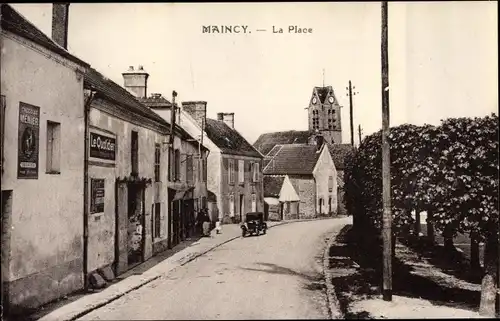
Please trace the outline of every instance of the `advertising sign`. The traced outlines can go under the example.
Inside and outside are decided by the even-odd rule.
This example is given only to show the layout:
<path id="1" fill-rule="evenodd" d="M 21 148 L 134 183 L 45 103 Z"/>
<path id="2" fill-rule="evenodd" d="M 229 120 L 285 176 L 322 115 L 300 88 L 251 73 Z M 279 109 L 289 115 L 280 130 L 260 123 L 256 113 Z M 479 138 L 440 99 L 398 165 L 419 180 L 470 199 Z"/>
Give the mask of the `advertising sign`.
<path id="1" fill-rule="evenodd" d="M 39 139 L 40 108 L 35 106 L 20 102 L 19 110 L 18 153 L 18 171 L 17 175 L 18 179 L 38 179 L 38 173 Z"/>
<path id="2" fill-rule="evenodd" d="M 105 180 L 103 179 L 93 179 L 92 177 L 91 182 L 91 205 L 90 212 L 91 214 L 104 212 L 105 190 Z"/>
<path id="3" fill-rule="evenodd" d="M 103 159 L 108 160 L 115 160 L 116 156 L 116 139 L 114 138 L 102 135 L 90 131 L 90 157 Z"/>

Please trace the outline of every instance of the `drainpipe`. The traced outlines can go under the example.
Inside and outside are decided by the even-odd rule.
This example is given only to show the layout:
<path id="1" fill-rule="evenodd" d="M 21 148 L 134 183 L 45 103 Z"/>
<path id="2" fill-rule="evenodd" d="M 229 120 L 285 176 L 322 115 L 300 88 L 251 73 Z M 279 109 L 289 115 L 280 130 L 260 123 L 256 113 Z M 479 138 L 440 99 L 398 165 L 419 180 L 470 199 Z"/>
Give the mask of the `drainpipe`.
<path id="1" fill-rule="evenodd" d="M 88 257 L 88 218 L 89 214 L 88 203 L 88 170 L 89 166 L 88 162 L 89 158 L 89 148 L 88 144 L 89 136 L 89 120 L 90 106 L 95 97 L 96 93 L 95 89 L 91 89 L 88 97 L 84 105 L 84 125 L 85 129 L 84 138 L 84 183 L 83 198 L 84 196 L 83 207 L 84 205 L 83 211 L 84 215 L 83 220 L 83 266 L 84 286 L 84 290 L 88 290 L 88 269 L 87 265 Z"/>

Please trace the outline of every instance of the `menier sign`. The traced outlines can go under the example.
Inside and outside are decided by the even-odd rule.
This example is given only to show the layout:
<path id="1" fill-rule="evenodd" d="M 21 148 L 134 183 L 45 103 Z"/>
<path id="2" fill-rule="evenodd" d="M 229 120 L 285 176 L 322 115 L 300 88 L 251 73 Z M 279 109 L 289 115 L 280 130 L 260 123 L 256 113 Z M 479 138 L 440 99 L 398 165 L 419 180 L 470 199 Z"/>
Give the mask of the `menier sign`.
<path id="1" fill-rule="evenodd" d="M 99 134 L 94 132 L 90 132 L 90 157 L 103 159 L 108 160 L 116 160 L 116 140 L 115 138 Z"/>
<path id="2" fill-rule="evenodd" d="M 18 144 L 18 166 L 17 177 L 20 179 L 38 179 L 39 151 L 39 139 L 40 117 L 40 109 L 39 107 L 20 102 L 19 109 Z"/>
<path id="3" fill-rule="evenodd" d="M 91 214 L 104 212 L 105 194 L 105 180 L 103 179 L 99 179 L 91 178 L 91 197 L 90 212 Z"/>

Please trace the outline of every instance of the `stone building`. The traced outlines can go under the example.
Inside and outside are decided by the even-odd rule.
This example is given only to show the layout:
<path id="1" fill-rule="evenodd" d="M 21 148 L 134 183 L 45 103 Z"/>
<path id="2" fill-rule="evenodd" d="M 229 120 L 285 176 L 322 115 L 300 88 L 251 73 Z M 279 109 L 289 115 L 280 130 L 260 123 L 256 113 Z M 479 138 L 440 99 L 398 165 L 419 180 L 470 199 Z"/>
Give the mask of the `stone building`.
<path id="1" fill-rule="evenodd" d="M 346 156 L 353 151 L 353 147 L 349 144 L 342 144 L 341 107 L 338 102 L 332 87 L 328 86 L 325 87 L 314 87 L 309 101 L 308 112 L 308 130 L 295 130 L 279 132 L 265 133 L 259 136 L 253 146 L 264 156 L 264 164 L 267 164 L 273 157 L 276 149 L 272 150 L 276 145 L 297 144 L 302 144 L 315 145 L 319 136 L 327 145 L 337 172 L 336 183 L 337 181 L 338 208 L 336 213 L 343 214 L 346 212 L 343 200 L 344 161 Z"/>
<path id="2" fill-rule="evenodd" d="M 82 256 L 84 244 L 83 237 L 84 222 L 82 212 L 84 205 L 83 197 L 84 165 L 84 96 L 83 92 L 84 74 L 89 65 L 65 50 L 66 38 L 65 18 L 67 6 L 60 4 L 54 4 L 53 34 L 58 35 L 60 45 L 49 38 L 10 6 L 1 3 L 1 74 L 2 130 L 0 139 L 3 151 L 1 180 L 2 206 L 2 293 L 5 310 L 13 314 L 19 311 L 36 308 L 43 304 L 82 288 L 84 283 L 83 270 L 84 261 Z"/>
<path id="3" fill-rule="evenodd" d="M 312 218 L 337 214 L 337 173 L 327 145 L 322 143 L 316 145 L 300 144 L 288 144 L 275 146 L 272 157 L 264 168 L 263 173 L 265 178 L 264 182 L 274 185 L 274 193 L 280 205 L 279 213 L 282 219 Z M 283 181 L 278 181 L 277 177 L 282 177 Z"/>
<path id="4" fill-rule="evenodd" d="M 208 161 L 208 189 L 214 193 L 217 201 L 217 209 L 221 223 L 234 223 L 243 221 L 247 212 L 264 211 L 262 164 L 263 157 L 246 139 L 242 137 L 234 127 L 234 113 L 218 113 L 217 120 L 206 118 L 205 132 L 207 137 L 207 146 L 210 150 Z"/>
<path id="5" fill-rule="evenodd" d="M 163 195 L 167 196 L 168 215 L 166 224 L 169 237 L 167 243 L 154 249 L 154 252 L 170 248 L 176 245 L 199 232 L 196 228 L 197 216 L 201 209 L 208 208 L 207 173 L 207 162 L 208 150 L 203 144 L 201 136 L 202 131 L 198 123 L 185 113 L 176 105 L 174 127 L 183 133 L 174 135 L 172 145 L 166 148 L 169 155 L 168 172 L 166 184 L 167 189 Z M 147 83 L 149 76 L 141 67 L 136 71 L 131 67 L 124 75 L 124 87 L 152 112 L 165 121 L 172 124 L 172 103 L 157 92 L 147 97 Z"/>

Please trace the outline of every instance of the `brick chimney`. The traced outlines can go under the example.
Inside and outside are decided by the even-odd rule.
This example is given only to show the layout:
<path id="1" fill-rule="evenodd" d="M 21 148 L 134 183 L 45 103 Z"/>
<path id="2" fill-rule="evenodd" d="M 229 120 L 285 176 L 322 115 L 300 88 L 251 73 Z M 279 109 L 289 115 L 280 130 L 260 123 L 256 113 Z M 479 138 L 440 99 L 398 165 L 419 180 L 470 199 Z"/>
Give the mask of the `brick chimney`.
<path id="1" fill-rule="evenodd" d="M 53 3 L 52 5 L 53 9 L 52 14 L 52 39 L 61 46 L 67 50 L 68 34 L 68 29 L 69 7 L 70 3 Z"/>
<path id="2" fill-rule="evenodd" d="M 234 113 L 217 113 L 217 120 L 222 121 L 223 121 L 230 127 L 234 129 Z"/>
<path id="3" fill-rule="evenodd" d="M 196 122 L 201 128 L 204 128 L 204 126 L 206 119 L 206 108 L 207 102 L 205 101 L 185 101 L 187 102 L 182 102 L 182 106 L 183 110 L 187 112 Z"/>
<path id="4" fill-rule="evenodd" d="M 133 66 L 130 66 L 128 70 L 122 74 L 124 81 L 124 87 L 133 95 L 137 98 L 147 98 L 147 82 L 149 75 L 144 69 L 143 66 L 138 66 L 136 71 Z"/>

